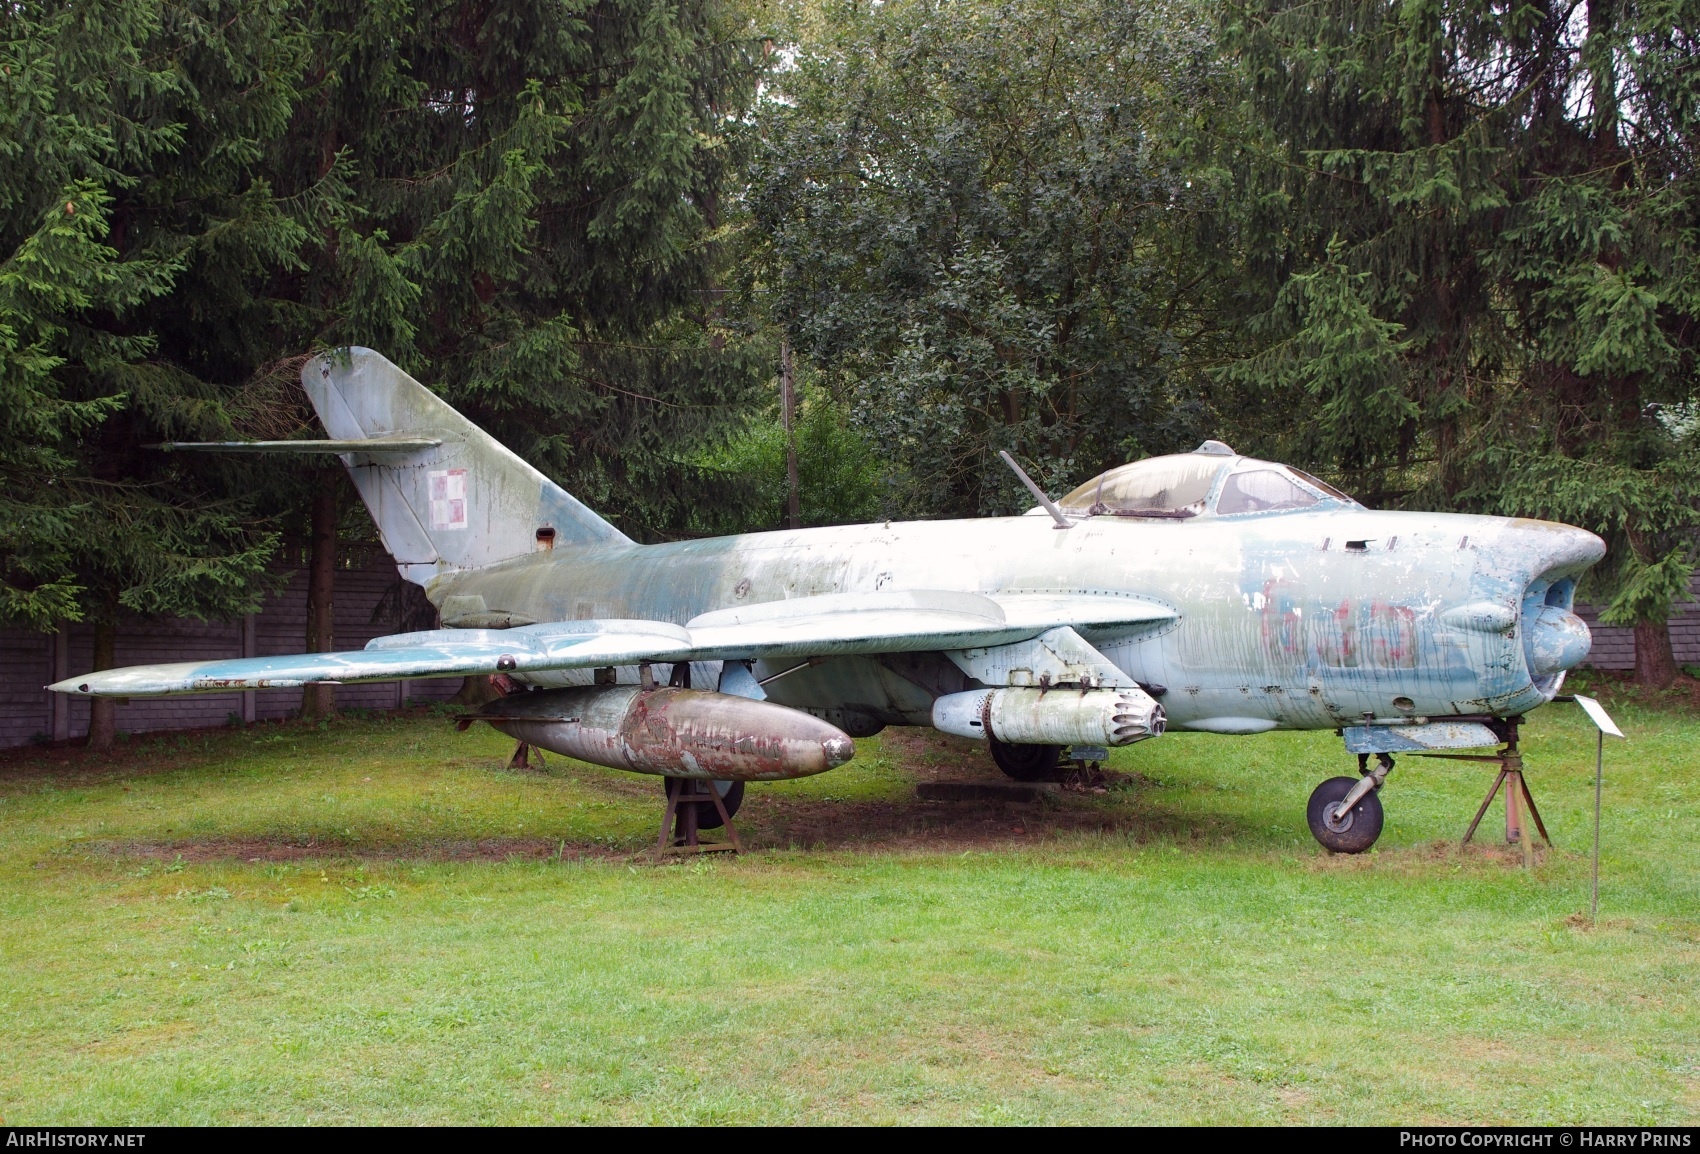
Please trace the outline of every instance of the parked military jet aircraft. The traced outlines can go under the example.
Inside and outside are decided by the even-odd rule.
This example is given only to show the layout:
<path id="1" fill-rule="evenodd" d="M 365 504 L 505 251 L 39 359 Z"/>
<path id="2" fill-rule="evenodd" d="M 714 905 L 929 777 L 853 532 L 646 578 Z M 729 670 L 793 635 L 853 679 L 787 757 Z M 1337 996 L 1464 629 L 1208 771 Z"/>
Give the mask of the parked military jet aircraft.
<path id="1" fill-rule="evenodd" d="M 698 811 L 704 826 L 731 820 L 746 783 L 829 771 L 853 757 L 853 740 L 889 725 L 922 725 L 987 742 L 995 763 L 1016 779 L 1052 774 L 1063 755 L 1159 737 L 1167 728 L 1236 736 L 1278 729 L 1341 729 L 1362 776 L 1330 778 L 1313 793 L 1307 819 L 1324 846 L 1354 853 L 1372 844 L 1383 825 L 1378 793 L 1397 750 L 1496 745 L 1496 723 L 1550 701 L 1591 640 L 1571 606 L 1578 576 L 1605 553 L 1597 536 L 1562 524 L 1481 516 L 1373 511 L 1298 469 L 1238 455 L 1220 442 L 1111 469 L 1054 503 L 1024 476 L 1042 505 L 1021 517 L 824 527 L 652 545 L 637 545 L 374 351 L 354 347 L 314 358 L 302 381 L 331 440 L 200 447 L 333 453 L 342 458 L 405 578 L 423 585 L 445 628 L 379 638 L 360 651 L 141 666 L 81 675 L 51 686 L 56 692 L 126 697 L 489 674 L 506 693 L 477 716 L 526 743 L 595 763 L 669 778 L 669 810 Z M 666 687 L 652 680 L 651 667 L 670 666 Z"/>

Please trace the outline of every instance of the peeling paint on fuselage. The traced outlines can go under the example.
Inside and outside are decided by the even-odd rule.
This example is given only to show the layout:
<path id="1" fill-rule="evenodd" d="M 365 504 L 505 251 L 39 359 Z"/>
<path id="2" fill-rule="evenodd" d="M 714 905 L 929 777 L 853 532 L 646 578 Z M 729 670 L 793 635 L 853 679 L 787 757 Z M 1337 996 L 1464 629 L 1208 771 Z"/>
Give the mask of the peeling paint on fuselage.
<path id="1" fill-rule="evenodd" d="M 1513 715 L 1542 704 L 1557 691 L 1557 677 L 1532 678 L 1522 636 L 1530 613 L 1546 606 L 1569 610 L 1576 577 L 1604 554 L 1600 539 L 1579 529 L 1546 522 L 1452 514 L 1378 512 L 1335 503 L 1326 509 L 1185 520 L 1085 519 L 1062 531 L 1041 517 L 874 524 L 775 532 L 647 546 L 566 544 L 484 569 L 440 576 L 427 589 L 439 606 L 450 597 L 481 597 L 488 610 L 538 621 L 636 617 L 682 624 L 703 612 L 818 594 L 902 590 L 1122 592 L 1166 602 L 1179 610 L 1178 620 L 1114 636 L 1080 631 L 1120 668 L 1142 683 L 1168 687 L 1163 700 L 1172 727 L 1218 717 L 1266 719 L 1285 729 L 1332 728 L 1364 717 Z M 829 664 L 796 678 L 779 700 L 819 712 L 847 705 Z M 1487 627 L 1461 626 L 1441 614 L 1469 605 Z"/>

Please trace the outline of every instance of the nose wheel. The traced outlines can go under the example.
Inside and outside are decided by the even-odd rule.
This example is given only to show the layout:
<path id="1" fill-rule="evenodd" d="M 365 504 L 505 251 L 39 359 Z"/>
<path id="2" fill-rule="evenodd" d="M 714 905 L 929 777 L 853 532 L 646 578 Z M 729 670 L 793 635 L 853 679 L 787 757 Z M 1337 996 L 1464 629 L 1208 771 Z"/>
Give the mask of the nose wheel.
<path id="1" fill-rule="evenodd" d="M 989 737 L 988 744 L 992 760 L 1005 775 L 1016 781 L 1025 782 L 1048 781 L 1054 779 L 1060 766 L 1063 746 L 1047 744 L 1009 744 Z"/>
<path id="2" fill-rule="evenodd" d="M 1366 851 L 1376 842 L 1383 828 L 1384 814 L 1377 792 L 1394 764 L 1390 756 L 1379 753 L 1376 768 L 1362 770 L 1363 776 L 1358 779 L 1338 777 L 1325 780 L 1311 794 L 1307 808 L 1307 822 L 1313 835 L 1319 843 L 1332 852 L 1356 854 Z M 1367 763 L 1367 755 L 1360 755 L 1360 764 Z"/>

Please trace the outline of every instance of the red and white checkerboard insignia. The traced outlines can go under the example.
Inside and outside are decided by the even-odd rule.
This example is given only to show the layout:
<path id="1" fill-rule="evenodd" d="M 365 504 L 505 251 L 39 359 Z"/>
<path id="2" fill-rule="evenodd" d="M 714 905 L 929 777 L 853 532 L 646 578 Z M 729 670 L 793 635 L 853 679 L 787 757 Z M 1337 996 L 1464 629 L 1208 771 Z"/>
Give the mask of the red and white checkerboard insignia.
<path id="1" fill-rule="evenodd" d="M 464 468 L 429 472 L 430 526 L 432 530 L 458 530 L 467 528 L 467 472 Z"/>

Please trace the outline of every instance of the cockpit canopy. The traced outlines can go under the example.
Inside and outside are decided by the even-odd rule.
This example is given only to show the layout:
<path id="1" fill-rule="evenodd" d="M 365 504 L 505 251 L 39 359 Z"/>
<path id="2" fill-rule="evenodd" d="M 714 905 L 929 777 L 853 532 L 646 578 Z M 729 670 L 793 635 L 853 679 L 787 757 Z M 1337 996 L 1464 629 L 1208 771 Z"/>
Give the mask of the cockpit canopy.
<path id="1" fill-rule="evenodd" d="M 1211 514 L 1223 516 L 1248 513 L 1304 510 L 1325 501 L 1356 504 L 1349 496 L 1304 472 L 1276 463 L 1240 456 L 1220 441 L 1207 441 L 1195 452 L 1154 457 L 1114 468 L 1085 483 L 1056 503 L 1065 513 L 1081 516 L 1106 515 L 1133 518 L 1179 519 Z"/>

